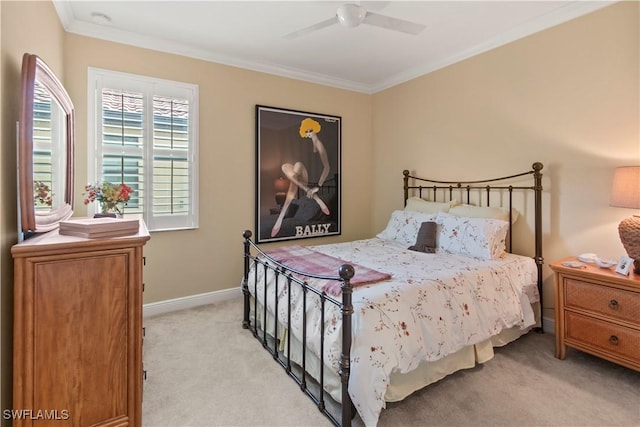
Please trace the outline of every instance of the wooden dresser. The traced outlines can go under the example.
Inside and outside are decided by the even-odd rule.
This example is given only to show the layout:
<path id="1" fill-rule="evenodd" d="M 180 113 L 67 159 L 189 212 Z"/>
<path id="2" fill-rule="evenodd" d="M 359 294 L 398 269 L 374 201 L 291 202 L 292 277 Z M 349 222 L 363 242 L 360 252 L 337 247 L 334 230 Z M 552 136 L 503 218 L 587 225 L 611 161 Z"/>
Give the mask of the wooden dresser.
<path id="1" fill-rule="evenodd" d="M 569 258 L 549 264 L 554 272 L 555 298 L 555 313 L 556 357 L 564 360 L 567 346 L 572 347 L 633 369 L 640 371 L 640 275 L 631 272 L 628 277 L 615 273 L 615 266 L 610 269 L 603 269 L 594 264 L 586 264 L 586 268 L 574 268 L 563 266 L 561 262 L 577 260 L 574 258 Z"/>
<path id="2" fill-rule="evenodd" d="M 57 230 L 30 238 L 12 247 L 15 268 L 14 285 L 14 368 L 13 409 L 23 410 L 21 420 L 14 419 L 13 426 L 141 426 L 142 382 L 142 333 L 143 247 L 150 237 L 145 224 L 141 219 L 139 233 L 130 236 L 108 239 L 89 239 L 60 235 Z"/>

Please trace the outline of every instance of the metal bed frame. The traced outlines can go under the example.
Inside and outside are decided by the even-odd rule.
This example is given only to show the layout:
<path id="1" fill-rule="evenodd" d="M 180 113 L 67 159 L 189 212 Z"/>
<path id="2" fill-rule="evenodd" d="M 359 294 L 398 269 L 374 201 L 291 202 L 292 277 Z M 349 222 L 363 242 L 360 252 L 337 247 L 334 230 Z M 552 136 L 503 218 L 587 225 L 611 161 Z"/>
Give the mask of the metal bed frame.
<path id="1" fill-rule="evenodd" d="M 244 243 L 244 273 L 241 285 L 244 299 L 243 328 L 250 330 L 272 356 L 298 384 L 303 392 L 314 401 L 318 408 L 336 426 L 350 427 L 355 411 L 348 390 L 350 371 L 350 358 L 352 339 L 352 317 L 353 313 L 351 280 L 356 272 L 350 264 L 343 264 L 339 269 L 336 276 L 315 275 L 296 270 L 272 259 L 251 240 L 252 232 L 246 229 L 243 233 Z M 303 292 L 303 312 L 306 313 L 308 292 L 320 297 L 321 309 L 321 336 L 324 336 L 324 317 L 326 304 L 334 304 L 339 308 L 342 316 L 342 347 L 338 373 L 340 377 L 342 402 L 339 419 L 328 410 L 324 389 L 324 338 L 320 344 L 320 374 L 315 388 L 309 385 L 315 381 L 307 371 L 306 360 L 307 345 L 306 328 L 306 315 L 302 317 L 302 360 L 300 369 L 295 369 L 296 363 L 291 361 L 291 340 L 287 340 L 286 349 L 279 351 L 280 339 L 285 337 L 278 337 L 278 322 L 286 319 L 278 319 L 278 297 L 275 298 L 275 324 L 272 336 L 267 331 L 267 311 L 265 307 L 260 320 L 263 326 L 262 331 L 258 326 L 258 312 L 254 298 L 253 317 L 251 315 L 252 300 L 249 285 L 251 270 L 254 274 L 254 285 L 253 292 L 257 295 L 258 269 L 263 269 L 265 280 L 263 301 L 267 301 L 267 290 L 266 281 L 267 271 L 272 271 L 275 276 L 276 297 L 278 286 L 299 286 Z M 537 286 L 540 298 L 540 310 L 542 314 L 542 267 L 543 263 L 542 250 L 542 163 L 536 162 L 529 171 L 513 175 L 485 180 L 471 181 L 439 181 L 412 176 L 408 170 L 404 170 L 404 200 L 405 206 L 411 192 L 416 193 L 420 197 L 436 201 L 439 194 L 443 200 L 452 200 L 455 194 L 466 194 L 466 202 L 470 204 L 472 192 L 486 192 L 485 205 L 490 206 L 491 195 L 495 192 L 507 192 L 509 213 L 509 238 L 507 250 L 512 251 L 512 196 L 514 190 L 532 190 L 534 194 L 535 228 L 535 254 L 534 259 L 538 271 Z M 337 299 L 307 284 L 309 278 L 328 280 L 341 281 L 342 299 Z M 512 180 L 532 174 L 535 183 L 531 186 L 516 186 L 504 184 L 493 184 Z M 286 325 L 291 323 L 291 292 L 289 292 Z M 542 316 L 540 316 L 540 327 L 536 328 L 536 332 L 542 332 Z"/>

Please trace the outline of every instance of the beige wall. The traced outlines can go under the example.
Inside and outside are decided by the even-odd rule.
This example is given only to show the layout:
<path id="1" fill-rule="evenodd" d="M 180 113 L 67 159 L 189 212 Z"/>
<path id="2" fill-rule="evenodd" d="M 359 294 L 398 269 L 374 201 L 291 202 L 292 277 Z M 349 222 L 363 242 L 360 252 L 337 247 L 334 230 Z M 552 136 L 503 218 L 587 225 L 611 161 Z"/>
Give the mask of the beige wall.
<path id="1" fill-rule="evenodd" d="M 371 146 L 371 96 L 182 57 L 63 33 L 51 2 L 6 2 L 2 1 L 2 35 L 3 106 L 2 195 L 3 246 L 2 285 L 2 369 L 3 408 L 10 407 L 10 392 L 12 277 L 11 245 L 16 242 L 15 167 L 15 122 L 18 116 L 21 57 L 24 52 L 37 53 L 60 75 L 76 107 L 76 215 L 86 214 L 82 199 L 83 186 L 87 181 L 87 66 L 103 68 L 199 84 L 200 91 L 200 228 L 196 230 L 154 233 L 144 252 L 147 257 L 145 303 L 238 287 L 242 274 L 242 230 L 254 227 L 255 161 L 255 105 L 260 104 L 337 115 L 343 119 L 342 142 L 343 181 L 342 236 L 309 240 L 317 244 L 367 237 L 370 227 L 370 210 L 360 208 L 371 204 L 372 161 Z M 38 18 L 25 21 L 26 16 Z"/>
<path id="2" fill-rule="evenodd" d="M 1 18 L 1 56 L 0 60 L 1 72 L 1 134 L 2 142 L 0 150 L 1 174 L 0 183 L 0 270 L 1 274 L 0 297 L 0 367 L 1 371 L 0 392 L 0 410 L 11 407 L 12 319 L 13 295 L 13 262 L 10 251 L 11 246 L 17 242 L 16 175 L 16 124 L 19 112 L 20 76 L 22 57 L 25 52 L 38 54 L 60 77 L 64 75 L 63 59 L 64 33 L 53 4 L 49 1 L 42 2 L 4 1 L 0 2 Z M 10 425 L 8 421 L 2 420 L 3 425 Z"/>
<path id="3" fill-rule="evenodd" d="M 370 229 L 370 209 L 360 209 L 371 204 L 372 160 L 371 147 L 371 96 L 159 52 L 68 34 L 66 39 L 65 60 L 65 84 L 76 107 L 77 138 L 76 153 L 76 211 L 84 211 L 81 195 L 86 182 L 87 150 L 87 67 L 97 67 L 198 84 L 200 103 L 199 155 L 200 209 L 200 228 L 194 231 L 155 232 L 144 251 L 147 257 L 145 303 L 231 288 L 238 286 L 242 275 L 242 230 L 254 228 L 255 172 L 255 105 L 259 104 L 342 116 L 343 121 L 342 138 L 343 187 L 342 236 L 307 240 L 316 244 L 366 237 Z"/>
<path id="4" fill-rule="evenodd" d="M 617 257 L 625 253 L 618 237 L 617 228 L 619 221 L 633 214 L 632 210 L 608 207 L 608 198 L 615 166 L 640 165 L 639 100 L 639 3 L 622 2 L 379 93 L 373 96 L 374 175 L 376 195 L 372 206 L 374 231 L 382 228 L 392 210 L 400 207 L 402 202 L 398 188 L 402 170 L 407 169 L 431 177 L 446 179 L 480 178 L 513 174 L 528 169 L 535 160 L 544 163 L 544 255 L 546 263 L 566 256 L 588 252 Z M 551 272 L 545 267 L 545 306 L 553 308 Z M 549 310 L 544 314 L 553 318 L 553 312 Z"/>

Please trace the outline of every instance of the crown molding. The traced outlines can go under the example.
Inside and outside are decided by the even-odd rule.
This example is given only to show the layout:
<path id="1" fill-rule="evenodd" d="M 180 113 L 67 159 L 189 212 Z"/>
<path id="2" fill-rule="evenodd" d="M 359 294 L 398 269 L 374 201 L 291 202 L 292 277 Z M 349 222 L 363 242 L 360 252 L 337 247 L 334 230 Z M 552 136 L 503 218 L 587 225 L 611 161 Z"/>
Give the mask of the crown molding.
<path id="1" fill-rule="evenodd" d="M 407 70 L 377 84 L 370 87 L 371 93 L 375 93 L 438 70 L 499 47 L 577 18 L 618 2 L 606 0 L 604 1 L 578 1 L 561 7 L 536 19 L 524 23 L 515 27 L 510 30 L 470 48 L 440 60 L 427 62 Z"/>
<path id="2" fill-rule="evenodd" d="M 264 62 L 254 61 L 222 54 L 185 44 L 122 30 L 110 27 L 77 20 L 72 20 L 64 27 L 67 32 L 98 39 L 159 51 L 230 66 L 309 82 L 358 92 L 369 93 L 369 86 L 353 81 L 339 79 L 321 74 Z"/>
<path id="3" fill-rule="evenodd" d="M 592 12 L 617 2 L 612 0 L 596 1 L 576 1 L 558 8 L 553 11 L 535 19 L 519 25 L 493 38 L 445 58 L 427 62 L 397 74 L 386 80 L 373 84 L 366 84 L 302 70 L 271 63 L 261 62 L 214 52 L 185 44 L 116 29 L 112 27 L 76 20 L 69 2 L 64 0 L 52 0 L 60 20 L 66 32 L 109 41 L 184 56 L 211 62 L 308 82 L 366 94 L 373 94 L 485 52 Z"/>

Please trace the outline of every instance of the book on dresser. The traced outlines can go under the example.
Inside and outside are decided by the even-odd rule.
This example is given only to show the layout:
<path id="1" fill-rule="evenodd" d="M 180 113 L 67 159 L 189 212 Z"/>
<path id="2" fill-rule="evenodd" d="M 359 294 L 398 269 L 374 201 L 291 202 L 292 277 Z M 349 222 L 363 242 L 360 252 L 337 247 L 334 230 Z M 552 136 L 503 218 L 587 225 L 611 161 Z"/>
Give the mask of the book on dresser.
<path id="1" fill-rule="evenodd" d="M 118 218 L 104 217 L 102 218 L 75 218 L 60 222 L 59 234 L 88 238 L 105 238 L 120 237 L 135 234 L 139 231 L 139 220 L 137 217 L 133 218 Z"/>

